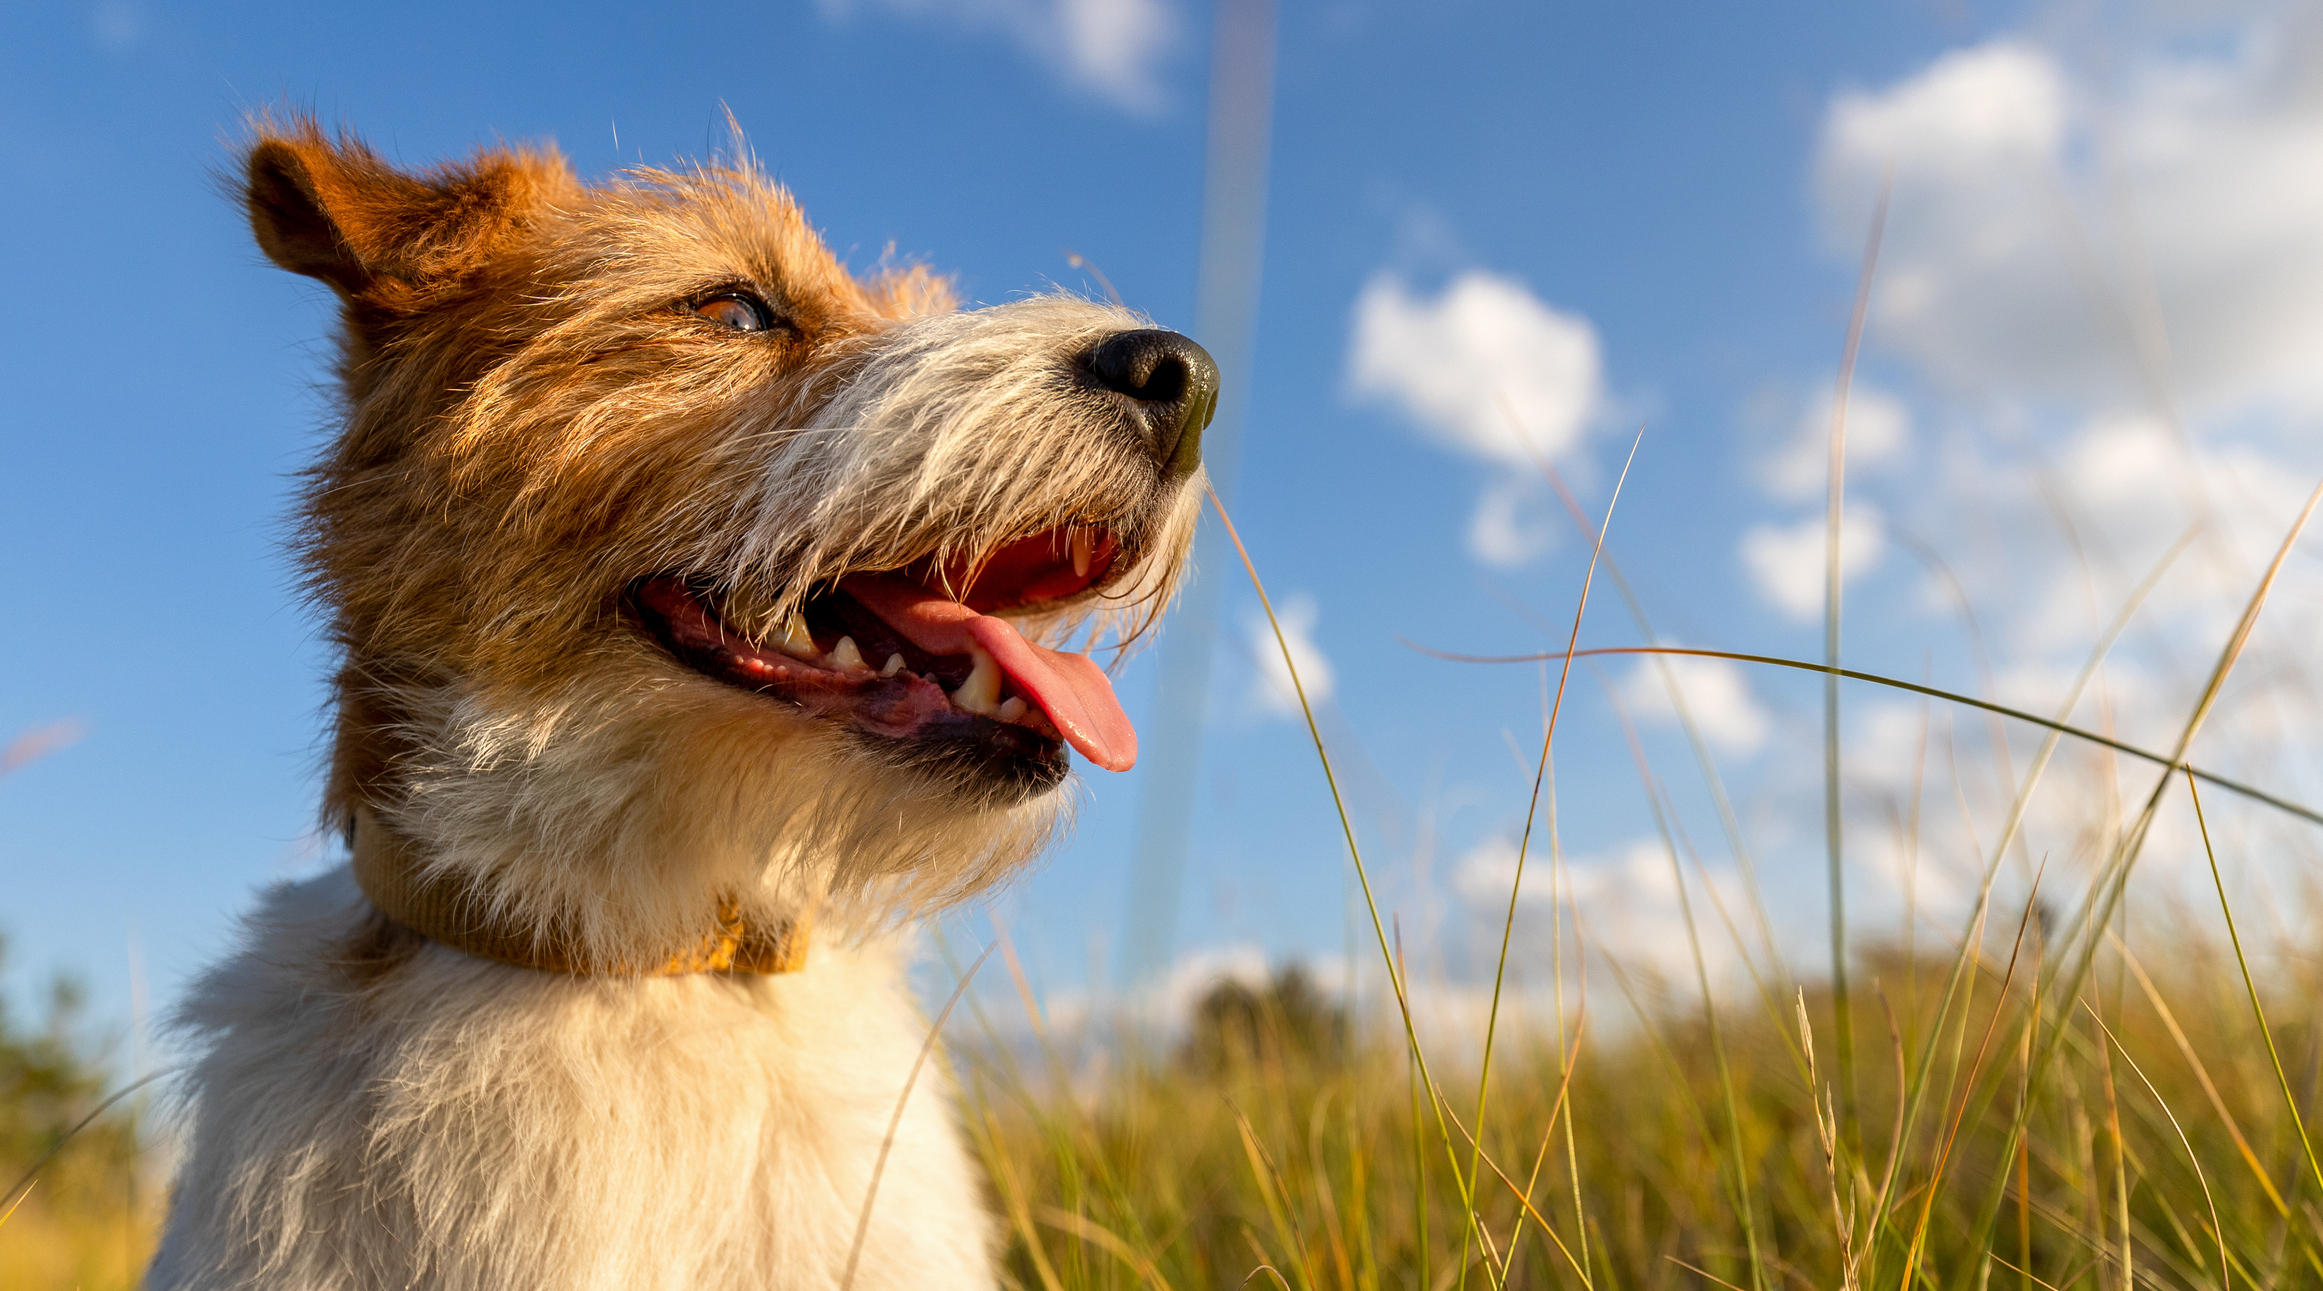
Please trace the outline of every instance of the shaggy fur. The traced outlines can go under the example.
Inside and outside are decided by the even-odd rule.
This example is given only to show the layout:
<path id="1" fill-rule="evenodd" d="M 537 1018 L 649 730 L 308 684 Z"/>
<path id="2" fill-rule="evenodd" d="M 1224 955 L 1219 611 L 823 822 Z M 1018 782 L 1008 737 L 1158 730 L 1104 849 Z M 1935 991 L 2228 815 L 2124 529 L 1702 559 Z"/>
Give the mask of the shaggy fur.
<path id="1" fill-rule="evenodd" d="M 763 642 L 844 576 L 902 570 L 963 600 L 995 553 L 1034 536 L 1102 527 L 1101 570 L 1075 592 L 1000 612 L 1033 640 L 1132 639 L 1163 605 L 1183 560 L 1200 480 L 1089 380 L 1086 356 L 1109 337 L 1151 325 L 1120 309 L 1053 295 L 959 313 L 945 281 L 915 267 L 856 277 L 831 256 L 788 195 L 748 166 L 630 173 L 585 185 L 551 151 L 496 148 L 419 175 L 394 169 L 357 142 L 296 122 L 262 126 L 247 155 L 247 201 L 258 243 L 278 264 L 329 283 L 342 306 L 342 429 L 310 474 L 299 534 L 310 587 L 342 652 L 325 820 L 346 829 L 360 808 L 399 835 L 430 876 L 459 883 L 510 927 L 554 932 L 581 964 L 653 963 L 714 929 L 723 900 L 761 927 L 814 930 L 804 970 L 780 975 L 564 975 L 471 958 L 384 920 L 343 870 L 266 893 L 236 955 L 199 981 L 179 1021 L 200 1056 L 183 1088 L 190 1133 L 150 1288 L 826 1288 L 840 1281 L 884 1133 L 927 1030 L 903 982 L 907 925 L 1020 869 L 1053 833 L 1062 793 L 979 777 L 849 721 L 845 707 L 746 689 L 690 667 L 644 627 L 631 599 L 642 579 L 683 576 L 741 636 Z M 853 1284 L 860 1288 L 991 1285 L 991 1228 L 932 1064 L 909 1096 Z M 740 332 L 710 321 L 700 303 L 735 291 L 765 303 L 769 326 Z M 1048 728 L 968 724 L 1014 748 Z"/>

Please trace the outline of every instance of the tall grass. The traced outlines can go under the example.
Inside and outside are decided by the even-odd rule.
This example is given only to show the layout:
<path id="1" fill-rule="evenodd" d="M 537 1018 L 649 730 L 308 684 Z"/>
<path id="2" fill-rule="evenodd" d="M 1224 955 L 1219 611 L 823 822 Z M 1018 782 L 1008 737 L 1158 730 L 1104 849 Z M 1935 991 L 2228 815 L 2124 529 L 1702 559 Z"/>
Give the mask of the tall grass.
<path id="1" fill-rule="evenodd" d="M 1462 1264 L 1459 1219 L 1470 1190 L 1407 1095 L 1408 1061 L 1391 1037 L 1372 1034 L 1335 1056 L 1260 1044 L 1213 1068 L 1172 1055 L 1129 1064 L 1076 1097 L 1043 1094 L 982 1063 L 971 1071 L 972 1123 L 1008 1227 L 1010 1273 L 1022 1287 L 1234 1286 L 1254 1277 L 1299 1288 L 1498 1286 L 1749 1286 L 1755 1235 L 1758 1277 L 1773 1286 L 1882 1287 L 1944 1287 L 2302 1286 L 2323 1283 L 2314 1184 L 2230 955 L 2173 953 L 2166 968 L 2112 953 L 2127 994 L 2091 989 L 2061 1009 L 2048 993 L 2059 955 L 2030 918 L 2014 965 L 1974 956 L 1947 1008 L 1952 961 L 1859 953 L 1858 983 L 1872 1007 L 1858 1053 L 1863 1151 L 1834 1126 L 1831 993 L 1803 991 L 1789 1019 L 1756 1011 L 1722 1019 L 1727 1070 L 1721 1071 L 1700 1010 L 1641 990 L 1635 1017 L 1584 1040 L 1568 1077 L 1551 1036 L 1536 1031 L 1503 1056 L 1474 1204 L 1476 1239 Z M 2276 1041 L 2299 1099 L 2311 1099 L 2322 1031 L 2305 1001 L 2321 983 L 2305 970 L 2278 982 Z M 2053 1033 L 2064 1056 L 2031 1082 L 2034 1050 Z M 1737 1156 L 1749 1174 L 1750 1212 L 1740 1209 L 1730 1171 Z"/>
<path id="2" fill-rule="evenodd" d="M 2199 794 L 2205 779 L 2313 820 L 2313 813 L 2197 770 L 2186 761 L 2323 489 L 2318 489 L 2266 571 L 2166 755 L 2064 724 L 2122 628 L 2184 544 L 2173 547 L 2109 627 L 2055 719 L 2002 709 L 2047 734 L 1991 853 L 1973 858 L 1985 881 L 1948 957 L 1839 943 L 1870 989 L 1770 982 L 1781 962 L 1751 964 L 1756 998 L 1721 996 L 1702 967 L 1704 930 L 1689 903 L 1680 907 L 1698 976 L 1690 993 L 1616 972 L 1630 1015 L 1618 1025 L 1567 1025 L 1560 913 L 1555 1028 L 1511 1042 L 1485 1101 L 1508 959 L 1495 971 L 1483 1042 L 1460 1063 L 1424 1044 L 1414 994 L 1310 712 L 1310 728 L 1369 913 L 1391 1005 L 1330 1048 L 1294 1043 L 1297 1008 L 1259 1009 L 1251 1036 L 1226 1044 L 1197 1025 L 1175 1059 L 1128 1045 L 1129 1061 L 1074 1088 L 1028 1080 L 1003 1059 L 971 1050 L 972 1123 L 1008 1223 L 1010 1274 L 1023 1287 L 1279 1285 L 1288 1288 L 1604 1286 L 2087 1288 L 2323 1286 L 2323 1167 L 2305 1130 L 2323 1060 L 2314 959 L 2285 955 L 2261 984 L 2241 939 Z M 1999 909 L 1994 883 L 2059 744 L 2068 737 L 2142 758 L 2159 773 L 2129 819 L 2086 840 L 2087 891 L 2045 895 L 2046 861 L 2015 908 Z M 2158 812 L 2175 783 L 2192 799 L 2228 938 L 2218 943 L 2183 914 L 2154 938 L 2125 936 L 2124 894 Z M 1471 1080 L 1479 1092 L 1467 1121 L 1450 1093 Z M 1750 964 L 1738 926 L 1719 910 L 1735 950 Z M 1812 671 L 1875 681 L 1831 661 Z M 1849 1024 L 1875 1002 L 1879 1029 Z M 1640 752 L 1657 819 L 1669 823 Z M 1264 585 L 1235 537 L 1263 605 Z"/>

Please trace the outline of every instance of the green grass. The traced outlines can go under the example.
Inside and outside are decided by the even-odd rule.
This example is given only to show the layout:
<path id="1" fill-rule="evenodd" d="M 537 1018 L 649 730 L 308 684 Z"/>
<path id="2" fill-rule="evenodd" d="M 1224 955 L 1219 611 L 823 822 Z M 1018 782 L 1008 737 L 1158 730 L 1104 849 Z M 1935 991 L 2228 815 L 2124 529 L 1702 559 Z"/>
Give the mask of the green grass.
<path id="1" fill-rule="evenodd" d="M 1744 1009 L 1722 1019 L 1728 1071 L 1722 1074 L 1700 1009 L 1644 1003 L 1632 1018 L 1592 1020 L 1580 1038 L 1568 1088 L 1553 1036 L 1533 1031 L 1504 1054 L 1484 1141 L 1474 1241 L 1464 1241 L 1466 1127 L 1453 1128 L 1461 1151 L 1444 1152 L 1430 1112 L 1410 1100 L 1412 1068 L 1390 1026 L 1338 1053 L 1247 1043 L 1225 1064 L 1162 1056 L 1130 1064 L 1078 1098 L 1033 1095 L 1023 1077 L 986 1063 L 971 1071 L 971 1120 L 1009 1231 L 1008 1271 L 1021 1287 L 1234 1286 L 1252 1277 L 1300 1288 L 1750 1285 L 1752 1237 L 1767 1286 L 1898 1288 L 1914 1247 L 1921 1286 L 2088 1287 L 2221 1285 L 2221 1231 L 2232 1285 L 2323 1285 L 2315 1189 L 2230 957 L 2191 956 L 2174 947 L 2150 994 L 2119 950 L 2070 1012 L 2039 997 L 2035 979 L 2055 976 L 2030 928 L 2012 981 L 2005 962 L 1971 962 L 1949 1009 L 1950 961 L 1859 955 L 1862 1151 L 1833 1128 L 1831 996 L 1809 993 L 1791 1017 Z M 2276 1001 L 2301 1022 L 2274 1035 L 2310 1098 L 2318 1053 L 2311 980 L 2281 980 Z M 2037 1049 L 2053 1035 L 2062 1052 L 2038 1086 L 2026 1085 Z M 1747 1172 L 1750 1211 L 1741 1209 L 1735 1162 Z M 1815 1039 L 1811 1084 L 1801 1014 Z M 1198 1027 L 1189 1047 L 1218 1048 Z"/>

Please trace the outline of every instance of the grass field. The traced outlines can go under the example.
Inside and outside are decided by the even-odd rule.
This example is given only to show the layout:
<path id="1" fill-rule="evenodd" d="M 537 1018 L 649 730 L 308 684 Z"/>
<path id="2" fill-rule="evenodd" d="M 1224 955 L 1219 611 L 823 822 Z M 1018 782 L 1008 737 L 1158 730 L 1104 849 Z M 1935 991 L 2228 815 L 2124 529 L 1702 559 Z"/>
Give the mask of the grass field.
<path id="1" fill-rule="evenodd" d="M 1475 1153 L 1476 1070 L 1437 1074 L 1445 1104 L 1435 1109 L 1395 1037 L 1378 1035 L 1338 1051 L 1267 1036 L 1213 1066 L 1181 1055 L 1127 1067 L 1076 1098 L 1026 1098 L 1022 1077 L 979 1072 L 976 1127 L 1010 1231 L 1010 1270 L 1024 1287 L 1288 1285 L 1294 1287 L 1964 1287 L 2291 1286 L 2320 1284 L 2315 1178 L 2230 959 L 2176 957 L 2164 975 L 2116 954 L 2065 1009 L 2053 993 L 2058 965 L 2033 946 L 2016 964 L 1973 963 L 1954 981 L 1950 963 L 1872 956 L 1860 965 L 1875 1014 L 1857 1044 L 1853 1112 L 1835 1080 L 1829 993 L 1711 1018 L 1698 1009 L 1660 1010 L 1611 1040 L 1583 1036 L 1563 1055 L 1538 1035 L 1501 1054 Z M 2303 1108 L 2312 1096 L 2318 1041 L 2303 983 L 2283 983 L 2282 1012 L 2301 1021 L 2274 1033 Z"/>

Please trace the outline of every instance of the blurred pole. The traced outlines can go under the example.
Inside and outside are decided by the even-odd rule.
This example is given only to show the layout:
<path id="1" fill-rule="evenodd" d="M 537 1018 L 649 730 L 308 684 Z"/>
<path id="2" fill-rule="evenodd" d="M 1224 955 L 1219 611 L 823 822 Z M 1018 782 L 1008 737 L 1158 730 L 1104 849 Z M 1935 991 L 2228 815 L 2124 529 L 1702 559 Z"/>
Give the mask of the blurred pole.
<path id="1" fill-rule="evenodd" d="M 1214 20 L 1203 219 L 1194 334 L 1221 367 L 1220 403 L 1203 440 L 1204 462 L 1213 487 L 1231 505 L 1250 385 L 1264 233 L 1276 31 L 1274 0 L 1218 0 Z M 1145 776 L 1122 947 L 1120 982 L 1128 986 L 1167 966 L 1171 955 L 1196 794 L 1222 582 L 1233 562 L 1222 557 L 1219 534 L 1206 519 L 1198 535 L 1194 573 L 1159 642 L 1158 697 L 1144 745 Z"/>

